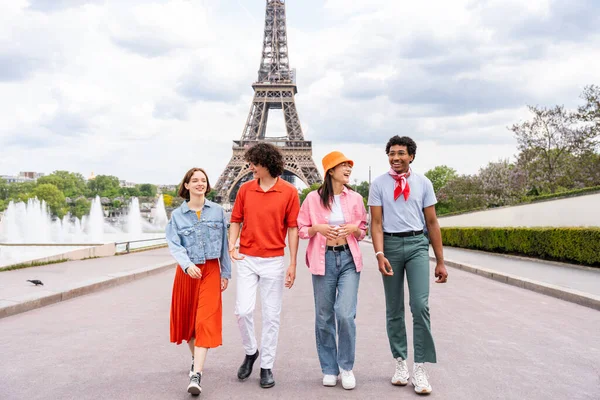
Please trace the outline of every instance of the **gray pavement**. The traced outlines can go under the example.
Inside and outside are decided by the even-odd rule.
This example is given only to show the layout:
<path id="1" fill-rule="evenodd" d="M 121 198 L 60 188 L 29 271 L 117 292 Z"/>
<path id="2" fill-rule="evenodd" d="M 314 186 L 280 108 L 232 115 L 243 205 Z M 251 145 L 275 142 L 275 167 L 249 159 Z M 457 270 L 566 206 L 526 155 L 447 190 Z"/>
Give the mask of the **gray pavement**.
<path id="1" fill-rule="evenodd" d="M 169 307 L 174 270 L 169 270 L 149 277 L 0 320 L 0 399 L 190 399 L 185 390 L 190 357 L 186 346 L 169 343 Z M 449 284 L 432 284 L 430 301 L 432 325 L 438 353 L 438 364 L 427 366 L 434 391 L 430 398 L 451 399 L 598 399 L 600 392 L 600 319 L 597 311 L 451 268 Z M 259 388 L 257 370 L 247 382 L 239 383 L 234 375 L 244 355 L 233 311 L 236 279 L 224 294 L 224 346 L 210 352 L 205 371 L 202 398 L 225 399 L 310 399 L 333 398 L 363 399 L 382 398 L 418 398 L 410 387 L 394 387 L 389 383 L 394 367 L 385 332 L 383 288 L 370 244 L 362 244 L 366 265 L 361 277 L 357 323 L 356 390 L 323 387 L 314 341 L 314 310 L 310 274 L 303 265 L 299 265 L 296 286 L 285 293 L 278 353 L 274 371 L 277 385 L 267 390 Z M 409 344 L 412 340 L 409 308 L 407 303 Z M 260 333 L 260 308 L 258 304 L 257 329 Z M 299 254 L 304 255 L 305 244 L 303 240 Z"/>
<path id="2" fill-rule="evenodd" d="M 74 261 L 8 271 L 0 272 L 0 318 L 58 302 L 103 288 L 126 282 L 162 271 L 173 266 L 174 262 L 167 248 L 134 253 L 125 255 Z M 43 286 L 35 286 L 26 280 L 37 279 L 43 281 Z"/>
<path id="3" fill-rule="evenodd" d="M 444 247 L 444 257 L 446 265 L 501 282 L 595 309 L 600 311 L 600 295 L 597 294 L 600 288 L 600 269 L 596 268 L 521 257 L 509 255 L 496 254 L 464 249 Z M 430 248 L 430 259 L 435 261 L 434 252 Z"/>
<path id="4" fill-rule="evenodd" d="M 600 268 L 585 267 L 563 263 L 536 260 L 520 257 L 508 256 L 451 247 L 444 247 L 444 255 L 445 259 L 477 266 L 481 266 L 492 270 L 544 283 L 582 292 L 596 296 L 600 296 Z M 430 255 L 434 255 L 433 250 L 430 249 Z"/>

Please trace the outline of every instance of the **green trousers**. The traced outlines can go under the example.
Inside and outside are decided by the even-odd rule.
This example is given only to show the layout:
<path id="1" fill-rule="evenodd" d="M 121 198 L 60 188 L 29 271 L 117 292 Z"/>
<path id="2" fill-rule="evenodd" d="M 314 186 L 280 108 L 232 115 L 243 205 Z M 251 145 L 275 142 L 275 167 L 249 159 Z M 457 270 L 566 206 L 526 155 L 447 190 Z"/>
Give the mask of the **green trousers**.
<path id="1" fill-rule="evenodd" d="M 393 276 L 383 276 L 386 304 L 386 322 L 388 337 L 393 357 L 407 360 L 407 339 L 405 323 L 404 290 L 404 277 L 406 271 L 410 300 L 410 306 L 413 319 L 414 362 L 421 363 L 427 362 L 436 363 L 436 353 L 431 328 L 428 302 L 430 279 L 429 254 L 429 240 L 423 235 L 404 237 L 395 237 L 384 235 L 384 254 L 389 261 L 394 272 Z"/>

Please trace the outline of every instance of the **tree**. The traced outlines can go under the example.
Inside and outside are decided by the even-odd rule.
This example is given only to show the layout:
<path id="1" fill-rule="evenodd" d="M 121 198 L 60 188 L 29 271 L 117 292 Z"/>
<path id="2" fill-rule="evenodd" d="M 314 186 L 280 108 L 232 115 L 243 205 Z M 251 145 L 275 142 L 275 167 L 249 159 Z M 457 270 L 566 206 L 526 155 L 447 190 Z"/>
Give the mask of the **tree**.
<path id="1" fill-rule="evenodd" d="M 41 184 L 36 187 L 31 194 L 31 197 L 37 197 L 40 201 L 44 200 L 50 209 L 51 213 L 57 217 L 62 218 L 66 214 L 67 210 L 67 206 L 64 194 L 55 186 L 51 184 Z"/>
<path id="2" fill-rule="evenodd" d="M 214 201 L 216 196 L 216 192 L 215 190 L 211 190 L 210 192 L 206 194 L 206 198 L 211 201 Z"/>
<path id="3" fill-rule="evenodd" d="M 62 191 L 65 196 L 73 198 L 86 195 L 88 191 L 84 177 L 80 174 L 66 171 L 55 171 L 51 174 L 37 179 L 37 184 L 52 184 Z"/>
<path id="4" fill-rule="evenodd" d="M 440 203 L 444 208 L 439 210 L 435 209 L 441 214 L 451 212 L 475 209 L 485 207 L 488 203 L 483 187 L 483 183 L 478 175 L 460 175 L 446 184 L 440 191 L 437 197 Z"/>
<path id="5" fill-rule="evenodd" d="M 157 193 L 157 186 L 150 184 L 141 184 L 135 186 L 139 189 L 140 196 L 151 197 L 155 197 Z"/>
<path id="6" fill-rule="evenodd" d="M 311 192 L 318 189 L 321 185 L 320 183 L 315 183 L 310 186 L 310 187 L 303 189 L 299 195 L 300 204 L 302 204 L 307 195 Z"/>
<path id="7" fill-rule="evenodd" d="M 362 199 L 368 198 L 369 194 L 369 189 L 370 189 L 368 181 L 364 181 L 359 184 L 352 185 L 350 186 L 364 198 Z"/>
<path id="8" fill-rule="evenodd" d="M 118 178 L 114 176 L 104 175 L 99 175 L 94 178 L 88 181 L 88 187 L 90 191 L 91 196 L 96 196 L 107 197 L 111 198 L 119 195 L 120 184 Z"/>
<path id="9" fill-rule="evenodd" d="M 90 211 L 91 207 L 91 202 L 90 202 L 86 199 L 82 197 L 80 197 L 75 200 L 70 209 L 71 215 L 81 219 L 84 215 L 88 215 Z"/>
<path id="10" fill-rule="evenodd" d="M 600 136 L 600 87 L 595 85 L 587 85 L 584 89 L 580 97 L 587 102 L 584 105 L 579 107 L 577 115 L 580 120 L 591 124 L 587 127 L 594 131 L 596 137 Z"/>
<path id="11" fill-rule="evenodd" d="M 573 188 L 573 189 L 596 186 L 600 186 L 600 154 L 593 152 L 587 152 L 577 157 L 573 157 L 567 164 L 566 171 L 568 175 L 570 183 L 569 189 Z"/>
<path id="12" fill-rule="evenodd" d="M 123 190 L 128 196 L 133 197 L 140 197 L 141 195 L 139 189 L 136 187 L 131 187 L 129 188 L 124 188 Z"/>
<path id="13" fill-rule="evenodd" d="M 31 193 L 34 189 L 37 183 L 30 181 L 26 182 L 22 182 L 7 184 L 8 194 L 7 198 L 15 201 L 27 201 L 27 199 L 31 197 Z"/>
<path id="14" fill-rule="evenodd" d="M 594 138 L 594 131 L 581 126 L 577 122 L 577 116 L 565 110 L 563 106 L 558 106 L 548 109 L 528 106 L 533 115 L 533 119 L 519 124 L 514 124 L 511 128 L 517 140 L 519 150 L 526 153 L 527 162 L 523 165 L 529 172 L 533 172 L 531 166 L 539 168 L 544 181 L 543 184 L 552 192 L 556 191 L 558 174 L 564 164 L 564 159 L 567 154 L 579 155 L 594 149 L 596 145 Z"/>
<path id="15" fill-rule="evenodd" d="M 0 178 L 0 200 L 7 200 L 9 197 L 9 189 L 8 184 L 4 179 Z"/>
<path id="16" fill-rule="evenodd" d="M 515 165 L 506 160 L 495 162 L 490 162 L 486 167 L 479 169 L 479 177 L 482 184 L 483 190 L 487 197 L 488 205 L 495 207 L 517 203 L 524 197 L 527 190 L 527 174 Z"/>
<path id="17" fill-rule="evenodd" d="M 434 190 L 436 194 L 450 181 L 458 176 L 456 170 L 445 165 L 440 165 L 442 166 L 437 166 L 430 170 L 425 173 L 425 176 L 432 182 Z"/>
<path id="18" fill-rule="evenodd" d="M 173 203 L 173 196 L 172 196 L 169 194 L 163 194 L 163 200 L 165 207 L 171 207 Z"/>

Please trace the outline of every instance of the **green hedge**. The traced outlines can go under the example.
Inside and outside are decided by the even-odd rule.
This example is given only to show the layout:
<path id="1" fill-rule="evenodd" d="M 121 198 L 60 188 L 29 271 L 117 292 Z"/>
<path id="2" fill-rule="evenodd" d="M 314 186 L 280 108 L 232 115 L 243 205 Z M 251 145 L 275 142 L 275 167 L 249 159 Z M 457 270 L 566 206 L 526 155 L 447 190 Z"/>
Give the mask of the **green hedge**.
<path id="1" fill-rule="evenodd" d="M 517 254 L 532 257 L 600 267 L 600 228 L 506 228 L 484 227 L 449 227 L 441 229 L 442 233 L 443 244 L 449 246 L 481 250 L 500 253 Z"/>
<path id="2" fill-rule="evenodd" d="M 600 186 L 593 186 L 595 187 L 590 187 L 549 194 L 528 197 L 525 202 L 525 203 L 529 202 L 530 203 L 539 201 L 543 201 L 553 199 L 566 198 L 573 197 L 600 192 Z"/>

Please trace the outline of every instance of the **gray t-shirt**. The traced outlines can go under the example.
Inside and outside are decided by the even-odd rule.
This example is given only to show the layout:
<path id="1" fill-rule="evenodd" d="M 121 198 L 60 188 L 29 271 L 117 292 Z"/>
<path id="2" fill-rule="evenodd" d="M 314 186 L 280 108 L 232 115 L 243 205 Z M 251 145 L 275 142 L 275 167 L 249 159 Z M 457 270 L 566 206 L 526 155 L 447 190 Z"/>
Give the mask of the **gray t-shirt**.
<path id="1" fill-rule="evenodd" d="M 425 228 L 425 222 L 423 209 L 436 204 L 437 200 L 433 188 L 431 181 L 423 175 L 415 172 L 411 170 L 411 174 L 407 180 L 410 187 L 410 194 L 407 201 L 402 194 L 394 201 L 394 196 L 395 180 L 388 172 L 380 176 L 375 179 L 370 186 L 368 202 L 369 206 L 383 206 L 383 232 L 395 232 L 418 231 Z"/>

